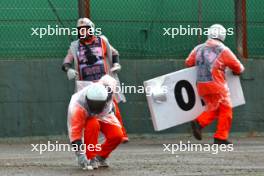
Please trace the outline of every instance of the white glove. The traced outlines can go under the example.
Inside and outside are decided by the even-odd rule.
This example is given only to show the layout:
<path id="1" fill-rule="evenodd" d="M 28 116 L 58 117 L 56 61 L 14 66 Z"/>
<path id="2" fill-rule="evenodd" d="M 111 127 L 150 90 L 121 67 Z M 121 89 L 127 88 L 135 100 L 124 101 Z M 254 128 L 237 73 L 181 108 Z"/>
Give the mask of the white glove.
<path id="1" fill-rule="evenodd" d="M 68 68 L 67 75 L 68 79 L 71 80 L 77 77 L 78 76 L 78 72 L 75 70 L 70 68 L 69 70 Z"/>
<path id="2" fill-rule="evenodd" d="M 93 168 L 90 164 L 90 163 L 85 154 L 80 151 L 78 151 L 77 153 L 76 151 L 77 162 L 78 160 L 78 165 L 84 170 L 93 170 Z"/>
<path id="3" fill-rule="evenodd" d="M 152 96 L 153 98 L 156 103 L 161 103 L 167 101 L 167 95 L 166 97 L 167 88 L 165 91 L 164 87 L 159 88 L 155 87 L 157 88 L 153 88 L 152 92 Z"/>
<path id="4" fill-rule="evenodd" d="M 112 68 L 109 70 L 112 72 L 117 72 L 121 70 L 121 65 L 118 63 L 114 63 Z"/>
<path id="5" fill-rule="evenodd" d="M 112 77 L 106 74 L 107 75 L 105 75 L 102 77 L 101 78 L 99 81 L 100 82 L 105 86 L 110 88 L 114 93 L 116 93 L 117 81 Z"/>

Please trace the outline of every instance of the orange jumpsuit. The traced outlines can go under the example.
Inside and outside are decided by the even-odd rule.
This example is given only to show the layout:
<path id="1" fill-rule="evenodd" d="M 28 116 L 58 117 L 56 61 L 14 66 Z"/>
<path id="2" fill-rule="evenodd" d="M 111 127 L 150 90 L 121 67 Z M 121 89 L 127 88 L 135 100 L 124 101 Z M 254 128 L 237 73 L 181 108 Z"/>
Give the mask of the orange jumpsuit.
<path id="1" fill-rule="evenodd" d="M 185 61 L 185 65 L 188 67 L 197 66 L 198 69 L 197 74 L 197 87 L 198 93 L 202 98 L 206 105 L 206 110 L 200 115 L 196 119 L 200 126 L 203 128 L 212 123 L 216 118 L 218 119 L 217 128 L 214 138 L 222 140 L 228 139 L 232 121 L 232 106 L 230 96 L 230 94 L 225 77 L 225 71 L 226 67 L 230 68 L 234 73 L 239 75 L 244 71 L 244 67 L 228 47 L 227 47 L 221 42 L 217 40 L 213 39 L 208 39 L 205 43 L 197 46 L 193 50 Z"/>
<path id="2" fill-rule="evenodd" d="M 71 99 L 68 110 L 68 129 L 70 141 L 71 143 L 75 141 L 81 141 L 84 136 L 84 143 L 86 147 L 86 155 L 88 159 L 93 159 L 97 155 L 102 157 L 107 158 L 112 151 L 122 142 L 123 136 L 121 125 L 116 116 L 116 112 L 114 112 L 116 107 L 113 101 L 108 102 L 107 105 L 101 113 L 97 115 L 92 115 L 87 109 L 87 104 L 85 98 L 85 94 L 88 87 L 87 87 L 74 94 Z M 96 148 L 100 131 L 104 134 L 105 138 L 105 142 L 101 146 L 101 150 L 97 150 L 100 148 Z M 91 146 L 91 143 L 96 149 L 92 149 L 87 146 Z"/>

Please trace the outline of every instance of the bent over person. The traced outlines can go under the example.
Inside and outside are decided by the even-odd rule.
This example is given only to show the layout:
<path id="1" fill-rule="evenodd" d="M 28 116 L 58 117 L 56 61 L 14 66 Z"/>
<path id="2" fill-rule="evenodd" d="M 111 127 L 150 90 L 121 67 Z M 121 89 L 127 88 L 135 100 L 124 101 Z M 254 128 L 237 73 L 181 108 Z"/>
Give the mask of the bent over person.
<path id="1" fill-rule="evenodd" d="M 122 130 L 121 125 L 116 116 L 116 106 L 113 102 L 113 93 L 115 86 L 114 84 L 107 84 L 110 82 L 114 82 L 110 76 L 104 76 L 100 81 L 96 83 L 92 83 L 78 92 L 73 95 L 70 102 L 68 110 L 68 130 L 70 141 L 72 145 L 77 146 L 76 156 L 78 160 L 78 163 L 81 168 L 90 170 L 95 169 L 99 167 L 107 167 L 109 166 L 106 160 L 109 156 L 112 151 L 122 142 L 123 134 Z M 98 143 L 98 138 L 100 131 L 104 134 L 105 140 L 102 145 Z M 85 147 L 83 150 L 83 146 Z"/>
<path id="2" fill-rule="evenodd" d="M 217 129 L 214 136 L 214 144 L 231 144 L 228 140 L 230 130 L 233 116 L 232 110 L 232 106 L 230 97 L 230 93 L 228 87 L 225 76 L 225 71 L 227 67 L 231 69 L 235 75 L 240 75 L 244 71 L 244 67 L 229 48 L 223 44 L 226 36 L 226 29 L 222 25 L 216 24 L 210 27 L 209 30 L 208 40 L 203 44 L 199 45 L 195 47 L 186 60 L 185 63 L 187 67 L 197 66 L 197 88 L 199 96 L 202 98 L 206 105 L 206 110 L 200 115 L 192 122 L 192 126 L 194 137 L 199 140 L 202 140 L 201 130 L 210 124 L 216 119 L 218 120 L 217 125 Z"/>

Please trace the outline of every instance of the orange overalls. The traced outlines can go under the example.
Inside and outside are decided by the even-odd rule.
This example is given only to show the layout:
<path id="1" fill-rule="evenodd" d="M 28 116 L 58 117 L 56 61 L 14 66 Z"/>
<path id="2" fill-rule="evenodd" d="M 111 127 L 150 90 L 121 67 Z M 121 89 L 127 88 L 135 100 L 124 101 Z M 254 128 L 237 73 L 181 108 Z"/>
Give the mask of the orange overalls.
<path id="1" fill-rule="evenodd" d="M 78 51 L 77 53 L 78 57 L 77 61 L 74 61 L 74 54 L 72 52 L 69 48 L 68 53 L 64 60 L 64 64 L 69 63 L 70 65 L 73 61 L 76 62 L 77 68 L 75 69 L 79 72 L 78 80 L 89 81 L 97 81 L 105 74 L 107 74 L 110 68 L 108 68 L 108 64 L 106 62 L 107 48 L 106 43 L 104 39 L 100 37 L 99 37 L 94 36 L 90 39 L 89 44 L 92 49 L 93 54 L 97 56 L 97 57 L 101 59 L 101 62 L 99 62 L 91 66 L 87 66 L 87 65 L 84 60 L 86 60 L 85 56 L 84 55 L 84 45 L 78 42 L 79 46 L 78 47 Z M 116 116 L 121 124 L 122 126 L 122 130 L 124 135 L 124 139 L 128 138 L 126 130 L 124 126 L 121 114 L 117 102 L 114 98 L 114 102 L 116 110 Z M 113 55 L 118 55 L 118 53 L 113 47 L 111 48 Z M 97 73 L 95 74 L 92 73 Z"/>
<path id="2" fill-rule="evenodd" d="M 84 136 L 84 143 L 86 146 L 86 155 L 88 159 L 93 159 L 97 155 L 102 157 L 107 158 L 112 151 L 122 142 L 123 136 L 122 128 L 120 123 L 116 117 L 116 113 L 112 110 L 116 108 L 114 103 L 111 100 L 103 111 L 103 112 L 95 116 L 90 114 L 87 109 L 87 104 L 85 98 L 87 87 L 74 94 L 71 99 L 68 110 L 68 129 L 70 141 L 71 143 L 75 141 L 81 141 Z M 100 131 L 104 134 L 105 138 L 105 142 L 100 146 L 101 150 L 97 147 L 96 147 L 98 143 L 98 139 Z"/>
<path id="3" fill-rule="evenodd" d="M 198 69 L 197 74 L 197 88 L 199 96 L 201 96 L 204 101 L 206 105 L 206 110 L 200 115 L 196 119 L 200 126 L 203 128 L 212 123 L 216 119 L 218 119 L 217 128 L 214 138 L 222 140 L 227 140 L 229 135 L 230 130 L 232 121 L 232 107 L 229 90 L 225 78 L 225 71 L 226 67 L 230 68 L 234 73 L 239 75 L 244 71 L 244 67 L 228 47 L 227 47 L 221 42 L 217 40 L 213 39 L 209 39 L 203 44 L 199 45 L 195 47 L 186 60 L 184 64 L 188 67 L 197 66 Z"/>

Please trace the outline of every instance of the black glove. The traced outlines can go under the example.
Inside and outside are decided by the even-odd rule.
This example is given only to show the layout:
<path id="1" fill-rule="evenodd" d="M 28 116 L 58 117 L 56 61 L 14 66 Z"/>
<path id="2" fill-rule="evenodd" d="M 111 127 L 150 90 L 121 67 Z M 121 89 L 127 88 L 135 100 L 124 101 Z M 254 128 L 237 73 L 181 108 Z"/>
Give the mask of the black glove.
<path id="1" fill-rule="evenodd" d="M 233 74 L 234 75 L 239 76 L 241 74 L 239 73 L 232 72 Z"/>
<path id="2" fill-rule="evenodd" d="M 71 68 L 71 64 L 69 63 L 64 63 L 62 66 L 62 70 L 66 72 Z"/>
<path id="3" fill-rule="evenodd" d="M 71 143 L 73 145 L 71 146 L 77 147 L 77 150 L 80 151 L 82 150 L 82 144 L 83 144 L 81 140 L 76 140 Z"/>

